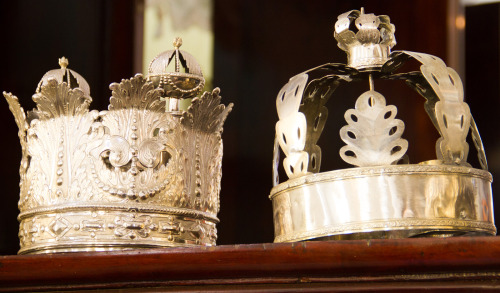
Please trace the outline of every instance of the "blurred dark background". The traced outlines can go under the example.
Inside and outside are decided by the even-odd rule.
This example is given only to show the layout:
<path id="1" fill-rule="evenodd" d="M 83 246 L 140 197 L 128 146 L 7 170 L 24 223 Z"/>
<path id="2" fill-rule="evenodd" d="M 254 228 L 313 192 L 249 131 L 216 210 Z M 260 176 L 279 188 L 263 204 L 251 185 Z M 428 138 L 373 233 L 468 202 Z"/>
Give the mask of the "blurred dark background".
<path id="1" fill-rule="evenodd" d="M 214 0 L 214 86 L 220 87 L 224 104 L 235 103 L 234 108 L 225 125 L 220 222 L 218 226 L 218 245 L 269 242 L 273 241 L 272 206 L 268 196 L 272 186 L 272 156 L 276 121 L 275 98 L 281 87 L 293 76 L 310 68 L 329 62 L 346 63 L 345 53 L 339 49 L 333 36 L 333 27 L 338 15 L 353 9 L 365 8 L 366 13 L 387 14 L 396 28 L 396 39 L 398 43 L 393 49 L 422 52 L 438 56 L 461 74 L 466 90 L 466 97 L 482 136 L 493 177 L 500 173 L 500 142 L 498 131 L 500 124 L 496 114 L 500 109 L 499 76 L 499 3 L 462 8 L 457 1 L 416 0 L 412 1 L 385 0 L 345 1 L 320 0 L 254 1 Z M 0 90 L 15 93 L 26 111 L 34 107 L 31 97 L 44 73 L 57 67 L 57 59 L 65 55 L 70 61 L 69 67 L 82 75 L 91 86 L 92 109 L 106 109 L 109 101 L 109 84 L 134 75 L 134 62 L 138 53 L 134 43 L 141 0 L 86 0 L 47 1 L 22 0 L 0 2 L 0 36 L 2 52 L 0 59 Z M 17 127 L 5 101 L 0 103 L 0 116 L 2 120 L 2 153 L 0 223 L 0 254 L 16 254 L 18 249 L 18 208 L 20 147 L 17 136 Z M 398 82 L 375 82 L 375 88 L 383 94 L 389 103 L 397 105 L 399 118 L 405 120 L 406 128 L 404 136 L 410 142 L 409 155 L 412 163 L 435 158 L 434 144 L 438 136 L 423 109 L 424 99 Z M 342 144 L 337 131 L 344 123 L 343 114 L 368 87 L 364 82 L 339 88 L 328 105 L 331 117 L 319 142 L 324 154 L 322 171 L 348 167 L 337 155 Z M 469 161 L 477 168 L 476 154 L 471 144 Z M 465 12 L 465 30 L 455 20 Z M 494 182 L 493 194 L 500 194 Z"/>

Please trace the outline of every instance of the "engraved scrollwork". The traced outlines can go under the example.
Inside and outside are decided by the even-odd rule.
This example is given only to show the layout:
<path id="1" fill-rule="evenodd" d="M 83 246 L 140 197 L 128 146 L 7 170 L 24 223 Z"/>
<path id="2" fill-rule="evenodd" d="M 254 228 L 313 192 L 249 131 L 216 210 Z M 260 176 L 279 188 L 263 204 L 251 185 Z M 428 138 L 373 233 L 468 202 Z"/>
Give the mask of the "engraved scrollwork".
<path id="1" fill-rule="evenodd" d="M 168 216 L 165 221 L 160 221 L 158 227 L 158 232 L 163 234 L 176 235 L 180 235 L 184 230 L 180 223 L 172 216 Z"/>
<path id="2" fill-rule="evenodd" d="M 37 105 L 37 109 L 32 111 L 41 119 L 48 119 L 63 116 L 71 116 L 82 115 L 88 112 L 89 106 L 92 100 L 89 96 L 86 96 L 82 90 L 78 88 L 71 89 L 66 83 L 59 84 L 56 79 L 49 79 L 47 85 L 43 86 L 41 92 L 33 95 L 33 100 Z"/>
<path id="3" fill-rule="evenodd" d="M 172 117 L 163 111 L 164 102 L 160 101 L 161 89 L 156 89 L 140 75 L 136 75 L 134 78 L 110 85 L 113 92 L 109 107 L 110 111 L 103 111 L 100 115 L 100 122 L 96 122 L 93 128 L 93 141 L 88 150 L 93 160 L 90 172 L 97 182 L 97 186 L 104 191 L 122 197 L 146 199 L 156 194 L 165 188 L 176 177 L 172 175 L 175 166 L 168 166 L 175 152 L 168 147 L 165 132 L 172 131 L 176 124 Z M 128 128 L 123 126 L 131 124 Z M 104 180 L 98 178 L 109 178 Z"/>
<path id="4" fill-rule="evenodd" d="M 183 216 L 173 211 L 160 213 L 138 209 L 129 210 L 123 209 L 94 209 L 89 218 L 88 211 L 81 210 L 77 211 L 68 209 L 59 211 L 55 214 L 42 214 L 37 216 L 29 215 L 21 221 L 19 235 L 22 248 L 20 253 L 29 253 L 40 249 L 36 244 L 52 245 L 55 239 L 62 244 L 67 245 L 76 251 L 81 247 L 90 247 L 94 244 L 99 243 L 103 244 L 110 243 L 127 247 L 134 245 L 150 247 L 152 243 L 168 246 L 214 245 L 218 234 L 212 218 L 200 219 L 195 219 L 191 216 Z M 60 250 L 65 251 L 66 247 L 59 247 Z M 93 240 L 88 244 L 86 240 Z"/>
<path id="5" fill-rule="evenodd" d="M 148 216 L 121 215 L 116 217 L 114 222 L 115 226 L 114 231 L 115 236 L 120 237 L 126 237 L 132 239 L 134 239 L 138 237 L 145 238 L 149 236 L 152 230 L 156 230 L 157 226 L 152 224 L 152 217 Z"/>
<path id="6" fill-rule="evenodd" d="M 34 95 L 33 99 L 37 102 L 37 109 L 32 112 L 30 126 L 27 130 L 27 158 L 31 167 L 26 172 L 25 176 L 30 179 L 26 187 L 21 188 L 20 210 L 40 205 L 51 205 L 63 198 L 77 198 L 87 186 L 83 174 L 85 167 L 85 147 L 88 142 L 88 132 L 97 114 L 96 110 L 89 112 L 88 108 L 91 98 L 87 96 L 79 89 L 70 89 L 66 83 L 59 83 L 54 79 L 49 79 L 48 83 L 42 86 L 40 91 Z"/>
<path id="7" fill-rule="evenodd" d="M 162 89 L 155 89 L 153 84 L 145 79 L 142 74 L 137 74 L 132 79 L 124 79 L 119 83 L 113 83 L 109 86 L 112 91 L 112 96 L 110 99 L 110 104 L 108 108 L 110 111 L 117 110 L 132 109 L 143 110 L 147 110 L 156 112 L 160 112 L 164 111 L 165 101 L 159 100 L 163 91 Z"/>

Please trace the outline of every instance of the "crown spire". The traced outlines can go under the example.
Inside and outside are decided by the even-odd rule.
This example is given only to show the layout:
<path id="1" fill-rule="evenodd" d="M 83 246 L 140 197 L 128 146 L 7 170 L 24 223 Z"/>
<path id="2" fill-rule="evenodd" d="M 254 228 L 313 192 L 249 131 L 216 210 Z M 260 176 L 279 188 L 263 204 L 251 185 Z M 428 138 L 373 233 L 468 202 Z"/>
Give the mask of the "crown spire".
<path id="1" fill-rule="evenodd" d="M 334 37 L 338 42 L 338 46 L 347 53 L 348 60 L 347 65 L 362 71 L 379 70 L 388 59 L 392 48 L 396 43 L 394 35 L 395 26 L 390 23 L 390 18 L 384 15 L 378 16 L 371 14 L 365 14 L 363 6 L 360 11 L 354 10 L 340 15 L 335 25 Z M 351 30 L 351 24 L 354 22 L 356 29 Z"/>
<path id="2" fill-rule="evenodd" d="M 66 69 L 69 63 L 68 59 L 63 56 L 64 57 L 59 58 L 59 64 L 61 67 L 61 69 Z"/>
<path id="3" fill-rule="evenodd" d="M 178 37 L 176 37 L 173 42 L 173 44 L 175 51 L 175 72 L 180 72 L 180 62 L 179 49 L 182 45 L 182 38 Z"/>
<path id="4" fill-rule="evenodd" d="M 182 46 L 183 42 L 182 43 L 182 38 L 178 37 L 176 37 L 173 42 L 173 45 L 176 50 L 177 50 Z"/>
<path id="5" fill-rule="evenodd" d="M 187 110 L 188 102 L 180 104 L 182 100 L 194 98 L 204 87 L 205 81 L 200 66 L 194 57 L 187 52 L 179 49 L 183 43 L 182 38 L 177 37 L 172 40 L 173 49 L 161 53 L 152 60 L 148 69 L 148 80 L 152 81 L 155 87 L 162 88 L 164 91 L 162 98 L 167 98 L 168 102 L 166 107 L 166 111 L 173 111 L 178 112 L 182 110 Z"/>

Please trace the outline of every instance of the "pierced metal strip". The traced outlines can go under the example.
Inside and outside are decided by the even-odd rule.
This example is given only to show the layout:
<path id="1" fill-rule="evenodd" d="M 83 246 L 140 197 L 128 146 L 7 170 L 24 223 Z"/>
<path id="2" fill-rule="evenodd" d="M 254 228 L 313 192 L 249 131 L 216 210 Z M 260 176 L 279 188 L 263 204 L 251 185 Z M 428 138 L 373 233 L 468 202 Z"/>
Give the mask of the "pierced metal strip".
<path id="1" fill-rule="evenodd" d="M 483 170 L 488 170 L 488 168 L 486 156 L 484 148 L 481 137 L 478 130 L 477 126 L 473 117 L 471 115 L 471 134 L 473 142 L 477 151 L 477 154 L 479 162 Z"/>
<path id="2" fill-rule="evenodd" d="M 467 165 L 468 146 L 466 139 L 471 123 L 471 116 L 469 108 L 463 97 L 463 86 L 459 76 L 454 70 L 448 67 L 441 59 L 431 55 L 406 51 L 400 51 L 393 54 L 394 58 L 387 62 L 384 66 L 383 71 L 388 72 L 392 72 L 401 67 L 408 58 L 413 58 L 421 63 L 421 74 L 413 73 L 401 75 L 394 75 L 389 78 L 396 79 L 400 78 L 406 80 L 407 84 L 427 99 L 425 109 L 441 136 L 436 143 L 436 150 L 437 158 L 448 164 L 452 164 Z"/>
<path id="3" fill-rule="evenodd" d="M 321 163 L 321 148 L 316 144 L 322 133 L 328 117 L 328 109 L 325 105 L 333 94 L 333 93 L 340 84 L 342 79 L 335 75 L 330 75 L 322 78 L 313 80 L 307 85 L 304 96 L 302 100 L 302 104 L 299 111 L 303 113 L 306 118 L 307 132 L 305 150 L 309 155 L 309 160 L 308 171 L 315 173 L 319 172 Z"/>
<path id="4" fill-rule="evenodd" d="M 349 77 L 342 75 L 351 73 L 356 70 L 341 64 L 325 64 L 295 76 L 280 90 L 276 103 L 279 119 L 276 125 L 276 140 L 286 156 L 283 160 L 283 166 L 290 179 L 299 177 L 311 172 L 319 172 L 321 160 L 321 149 L 316 144 L 324 127 L 328 113 L 327 109 L 324 105 L 328 100 L 341 81 L 351 81 Z M 279 150 L 276 146 L 274 154 L 273 184 L 278 185 Z M 322 76 L 309 82 L 309 78 L 316 75 Z"/>
<path id="5" fill-rule="evenodd" d="M 273 177 L 273 186 L 277 186 L 279 183 L 279 171 L 278 173 L 280 154 L 279 147 L 279 143 L 277 137 L 275 137 L 274 147 L 273 154 L 273 173 L 272 171 Z"/>

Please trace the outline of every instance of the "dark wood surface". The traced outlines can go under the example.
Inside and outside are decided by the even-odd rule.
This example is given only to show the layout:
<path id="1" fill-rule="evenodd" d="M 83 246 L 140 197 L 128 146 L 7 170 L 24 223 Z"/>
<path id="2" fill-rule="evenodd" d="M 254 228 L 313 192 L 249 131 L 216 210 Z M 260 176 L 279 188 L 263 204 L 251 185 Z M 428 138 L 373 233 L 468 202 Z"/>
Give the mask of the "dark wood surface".
<path id="1" fill-rule="evenodd" d="M 467 238 L 432 239 L 374 240 L 311 242 L 219 246 L 206 248 L 183 248 L 135 250 L 116 252 L 53 254 L 22 256 L 0 256 L 0 292 L 59 290 L 105 290 L 125 292 L 216 291 L 277 292 L 394 291 L 417 292 L 421 290 L 476 292 L 500 290 L 500 237 Z"/>

